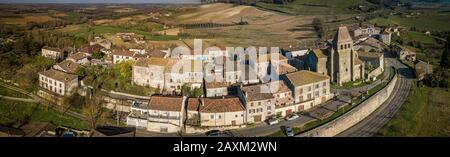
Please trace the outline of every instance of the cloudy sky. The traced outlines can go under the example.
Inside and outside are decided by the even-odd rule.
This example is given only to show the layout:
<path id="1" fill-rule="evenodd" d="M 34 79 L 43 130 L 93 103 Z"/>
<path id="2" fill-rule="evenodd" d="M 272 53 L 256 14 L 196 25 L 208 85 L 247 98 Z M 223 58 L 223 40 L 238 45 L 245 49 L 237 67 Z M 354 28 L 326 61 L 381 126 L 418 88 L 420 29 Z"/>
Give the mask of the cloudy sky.
<path id="1" fill-rule="evenodd" d="M 197 3 L 201 0 L 0 0 L 0 3 Z"/>

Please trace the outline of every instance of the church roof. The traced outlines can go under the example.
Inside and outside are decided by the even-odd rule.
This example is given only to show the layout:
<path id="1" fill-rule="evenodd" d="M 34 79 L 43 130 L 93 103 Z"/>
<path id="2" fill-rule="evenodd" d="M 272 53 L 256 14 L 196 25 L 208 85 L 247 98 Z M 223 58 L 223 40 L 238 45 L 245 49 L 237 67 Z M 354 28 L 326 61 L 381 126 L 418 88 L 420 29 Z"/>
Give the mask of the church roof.
<path id="1" fill-rule="evenodd" d="M 340 26 L 338 29 L 334 38 L 334 43 L 341 42 L 348 42 L 353 41 L 350 35 L 347 27 L 345 26 Z"/>

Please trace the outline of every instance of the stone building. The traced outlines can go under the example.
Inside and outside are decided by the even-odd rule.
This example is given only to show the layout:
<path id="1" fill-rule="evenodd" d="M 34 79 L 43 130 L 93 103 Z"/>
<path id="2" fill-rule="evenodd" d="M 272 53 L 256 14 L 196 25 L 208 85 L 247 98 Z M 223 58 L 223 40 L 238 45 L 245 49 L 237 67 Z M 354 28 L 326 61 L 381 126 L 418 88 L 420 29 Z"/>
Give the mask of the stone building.
<path id="1" fill-rule="evenodd" d="M 275 98 L 272 94 L 268 85 L 266 84 L 258 84 L 256 85 L 250 85 L 241 87 L 239 91 L 238 89 L 238 94 L 240 98 L 245 105 L 244 105 L 246 109 L 247 115 L 247 122 L 252 123 L 258 123 L 263 121 L 269 118 L 271 118 L 274 113 L 275 109 Z"/>

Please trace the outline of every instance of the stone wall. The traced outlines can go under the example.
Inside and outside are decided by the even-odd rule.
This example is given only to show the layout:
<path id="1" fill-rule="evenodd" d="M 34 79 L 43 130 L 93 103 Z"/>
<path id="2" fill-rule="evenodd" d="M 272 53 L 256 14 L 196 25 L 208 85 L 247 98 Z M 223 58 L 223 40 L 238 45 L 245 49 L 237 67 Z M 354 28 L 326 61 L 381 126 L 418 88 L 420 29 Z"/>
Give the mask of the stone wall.
<path id="1" fill-rule="evenodd" d="M 307 132 L 300 134 L 299 137 L 331 137 L 336 135 L 355 125 L 362 120 L 368 116 L 384 103 L 389 97 L 392 93 L 396 85 L 397 79 L 397 73 L 386 87 L 376 93 L 356 107 L 350 111 L 328 123 Z"/>

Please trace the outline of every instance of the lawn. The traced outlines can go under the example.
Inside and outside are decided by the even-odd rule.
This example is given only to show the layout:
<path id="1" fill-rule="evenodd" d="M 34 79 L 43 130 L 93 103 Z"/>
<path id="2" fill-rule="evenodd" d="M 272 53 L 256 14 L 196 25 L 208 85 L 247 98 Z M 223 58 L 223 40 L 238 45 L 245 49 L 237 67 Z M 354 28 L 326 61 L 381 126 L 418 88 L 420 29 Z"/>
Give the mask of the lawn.
<path id="1" fill-rule="evenodd" d="M 371 23 L 381 25 L 392 25 L 396 24 L 405 27 L 409 28 L 414 27 L 421 30 L 438 31 L 446 31 L 450 30 L 450 17 L 449 13 L 431 13 L 429 14 L 424 14 L 417 17 L 408 17 L 394 16 L 390 16 L 386 19 L 387 18 L 377 18 L 370 20 Z"/>
<path id="2" fill-rule="evenodd" d="M 273 4 L 260 2 L 255 5 L 258 7 L 264 9 L 276 11 L 290 14 L 313 15 L 325 15 L 346 14 L 351 14 L 357 12 L 349 9 L 351 6 L 360 5 L 373 5 L 365 0 L 297 0 L 287 5 L 277 4 Z"/>
<path id="3" fill-rule="evenodd" d="M 19 92 L 12 90 L 9 89 L 2 86 L 0 86 L 0 95 L 5 96 L 15 97 L 24 98 L 30 98 L 29 96 Z"/>
<path id="4" fill-rule="evenodd" d="M 431 36 L 425 35 L 424 33 L 412 31 L 406 31 L 401 34 L 402 38 L 407 39 L 409 41 L 417 41 L 421 42 L 425 44 L 437 44 L 436 39 Z"/>
<path id="5" fill-rule="evenodd" d="M 425 87 L 413 87 L 410 94 L 400 110 L 393 119 L 377 133 L 376 136 L 404 136 L 408 137 L 423 136 L 450 136 L 450 93 L 449 89 Z"/>
<path id="6" fill-rule="evenodd" d="M 87 122 L 71 117 L 62 114 L 54 110 L 38 104 L 15 101 L 0 99 L 0 125 L 12 126 L 16 127 L 23 123 L 28 121 L 31 122 L 50 122 L 58 126 L 63 126 L 70 127 L 76 129 L 83 130 L 87 130 L 88 126 Z"/>

